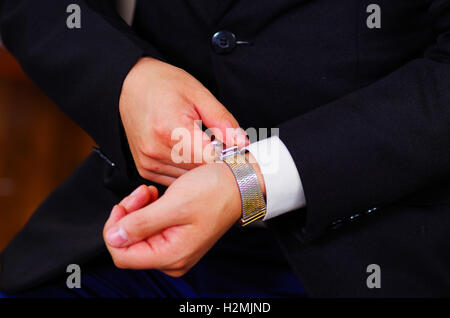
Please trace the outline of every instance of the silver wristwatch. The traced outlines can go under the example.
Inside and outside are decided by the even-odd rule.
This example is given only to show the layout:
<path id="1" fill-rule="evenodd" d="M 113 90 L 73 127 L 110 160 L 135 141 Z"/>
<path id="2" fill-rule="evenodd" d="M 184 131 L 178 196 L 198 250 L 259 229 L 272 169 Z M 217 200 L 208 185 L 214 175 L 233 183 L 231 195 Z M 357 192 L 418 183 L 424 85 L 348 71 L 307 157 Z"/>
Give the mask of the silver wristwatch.
<path id="1" fill-rule="evenodd" d="M 225 162 L 234 174 L 240 192 L 242 211 L 242 215 L 240 223 L 244 226 L 261 219 L 266 215 L 266 203 L 259 184 L 258 178 L 251 164 L 246 159 L 245 150 L 239 150 L 237 146 L 234 146 L 226 149 L 220 152 L 219 160 Z M 219 147 L 220 145 L 216 143 L 215 147 Z"/>

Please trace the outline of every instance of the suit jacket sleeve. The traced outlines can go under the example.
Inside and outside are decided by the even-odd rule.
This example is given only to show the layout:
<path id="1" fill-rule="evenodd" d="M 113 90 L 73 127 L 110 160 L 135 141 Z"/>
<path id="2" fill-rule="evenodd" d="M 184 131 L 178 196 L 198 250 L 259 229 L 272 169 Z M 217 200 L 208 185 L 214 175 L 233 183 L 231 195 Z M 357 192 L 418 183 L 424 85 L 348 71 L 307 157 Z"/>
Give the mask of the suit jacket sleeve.
<path id="1" fill-rule="evenodd" d="M 118 105 L 122 84 L 128 72 L 142 55 L 160 58 L 160 55 L 155 48 L 139 39 L 113 9 L 111 1 L 76 1 L 81 9 L 81 29 L 69 29 L 65 23 L 69 15 L 65 9 L 74 1 L 62 0 L 45 0 L 41 1 L 25 0 L 0 0 L 0 28 L 4 44 L 19 61 L 24 70 L 53 101 L 92 137 L 109 159 L 113 161 L 120 170 L 126 167 Z"/>
<path id="2" fill-rule="evenodd" d="M 430 17 L 435 25 L 437 41 L 424 52 L 423 57 L 411 61 L 388 76 L 367 87 L 280 125 L 280 137 L 289 149 L 301 176 L 306 198 L 306 220 L 302 227 L 302 237 L 308 241 L 322 236 L 332 224 L 376 207 L 381 207 L 413 193 L 448 180 L 450 173 L 450 0 L 434 1 L 430 9 Z"/>

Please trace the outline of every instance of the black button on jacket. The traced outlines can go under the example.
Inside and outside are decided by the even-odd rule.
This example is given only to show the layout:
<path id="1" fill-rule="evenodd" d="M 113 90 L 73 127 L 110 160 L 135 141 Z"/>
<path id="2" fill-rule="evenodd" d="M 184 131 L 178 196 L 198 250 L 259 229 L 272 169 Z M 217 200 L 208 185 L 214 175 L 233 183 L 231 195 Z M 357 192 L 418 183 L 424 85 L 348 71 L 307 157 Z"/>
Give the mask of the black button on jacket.
<path id="1" fill-rule="evenodd" d="M 24 0 L 0 0 L 0 24 L 3 41 L 33 80 L 76 122 L 91 135 L 114 167 L 95 153 L 42 204 L 23 231 L 13 240 L 2 255 L 0 290 L 13 292 L 34 286 L 65 271 L 67 264 L 88 260 L 105 251 L 101 235 L 103 225 L 113 204 L 140 183 L 130 159 L 119 118 L 118 103 L 122 82 L 129 70 L 141 56 L 152 56 L 185 69 L 212 91 L 244 127 L 277 127 L 299 170 L 306 195 L 307 207 L 275 218 L 269 222 L 299 278 L 310 296 L 384 297 L 393 296 L 450 296 L 450 0 L 359 0 L 337 1 L 328 0 L 188 1 L 139 1 L 132 30 L 119 18 L 108 1 L 78 1 L 82 10 L 82 29 L 72 30 L 65 27 L 67 0 L 28 1 Z M 237 45 L 225 54 L 217 54 L 217 47 L 226 47 L 227 37 L 215 41 L 211 38 L 217 31 L 226 31 L 253 44 Z M 378 263 L 382 272 L 382 289 L 368 289 L 366 267 Z M 380 28 L 368 23 L 368 5 L 377 3 L 381 10 Z M 333 230 L 334 220 L 347 220 L 358 213 L 360 217 Z M 372 207 L 379 207 L 374 213 L 366 214 Z"/>
<path id="2" fill-rule="evenodd" d="M 217 31 L 212 37 L 212 46 L 215 52 L 219 54 L 223 54 L 228 53 L 232 51 L 236 45 L 236 36 L 232 33 L 228 31 Z"/>

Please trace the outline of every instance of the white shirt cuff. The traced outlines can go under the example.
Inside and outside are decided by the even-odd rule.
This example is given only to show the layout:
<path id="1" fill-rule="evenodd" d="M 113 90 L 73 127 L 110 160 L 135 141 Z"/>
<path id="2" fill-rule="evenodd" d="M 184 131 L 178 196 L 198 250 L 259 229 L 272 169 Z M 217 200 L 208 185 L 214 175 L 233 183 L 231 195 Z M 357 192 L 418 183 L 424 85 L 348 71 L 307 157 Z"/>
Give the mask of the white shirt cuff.
<path id="1" fill-rule="evenodd" d="M 274 217 L 293 210 L 306 206 L 306 202 L 302 183 L 294 161 L 288 150 L 282 141 L 276 135 L 269 138 L 253 143 L 245 148 L 254 156 L 259 166 L 264 179 L 266 191 L 266 195 L 267 213 L 263 220 L 267 220 Z"/>

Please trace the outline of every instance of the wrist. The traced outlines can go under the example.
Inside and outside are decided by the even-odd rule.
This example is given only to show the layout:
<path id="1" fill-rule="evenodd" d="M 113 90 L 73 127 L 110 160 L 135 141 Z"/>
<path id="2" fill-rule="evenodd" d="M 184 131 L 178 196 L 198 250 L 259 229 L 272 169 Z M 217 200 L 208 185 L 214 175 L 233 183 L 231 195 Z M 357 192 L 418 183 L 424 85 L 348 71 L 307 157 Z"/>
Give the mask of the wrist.
<path id="1" fill-rule="evenodd" d="M 146 66 L 157 60 L 152 58 L 147 57 L 143 57 L 138 60 L 130 70 L 126 76 L 123 83 L 122 88 L 121 96 L 128 93 L 129 91 L 133 91 L 137 90 L 142 89 L 145 82 L 142 77 L 149 71 Z"/>

